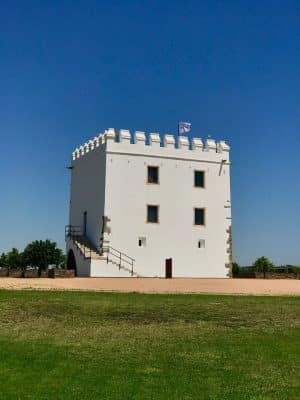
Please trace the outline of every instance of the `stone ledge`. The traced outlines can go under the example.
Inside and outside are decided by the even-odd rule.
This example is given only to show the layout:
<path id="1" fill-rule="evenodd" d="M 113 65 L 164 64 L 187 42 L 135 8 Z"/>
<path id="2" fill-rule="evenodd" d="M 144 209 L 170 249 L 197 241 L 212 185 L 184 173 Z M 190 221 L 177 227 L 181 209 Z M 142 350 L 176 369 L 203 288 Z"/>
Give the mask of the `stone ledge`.
<path id="1" fill-rule="evenodd" d="M 75 277 L 75 270 L 61 269 L 53 268 L 55 269 L 50 269 L 48 272 L 48 277 L 51 278 L 71 278 Z"/>

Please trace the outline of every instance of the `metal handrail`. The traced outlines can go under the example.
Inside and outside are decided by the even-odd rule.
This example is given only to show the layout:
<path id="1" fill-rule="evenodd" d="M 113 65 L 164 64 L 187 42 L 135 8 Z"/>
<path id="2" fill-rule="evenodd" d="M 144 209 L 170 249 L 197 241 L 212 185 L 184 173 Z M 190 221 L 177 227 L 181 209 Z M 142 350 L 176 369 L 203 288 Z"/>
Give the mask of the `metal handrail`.
<path id="1" fill-rule="evenodd" d="M 92 248 L 91 250 L 91 248 L 84 245 L 83 246 L 83 250 L 79 247 L 78 243 L 75 239 L 81 236 L 82 236 L 82 227 L 80 226 L 70 225 L 66 225 L 65 228 L 65 237 L 69 237 L 73 239 L 73 241 L 77 248 L 83 255 L 85 259 L 91 259 Z"/>
<path id="2" fill-rule="evenodd" d="M 120 251 L 116 249 L 111 246 L 108 246 L 108 248 L 112 250 L 117 252 L 118 253 L 119 253 L 123 256 L 127 257 L 129 260 L 134 262 L 135 260 L 135 259 L 127 255 L 127 254 Z"/>
<path id="3" fill-rule="evenodd" d="M 109 261 L 109 254 L 111 254 L 113 256 L 118 258 L 119 262 L 119 269 L 120 269 L 122 265 L 122 261 L 123 261 L 130 265 L 131 269 L 131 274 L 133 277 L 133 271 L 134 259 L 126 254 L 116 249 L 111 246 L 107 246 L 106 251 L 107 249 L 107 264 Z M 123 255 L 123 259 L 122 257 Z"/>
<path id="4" fill-rule="evenodd" d="M 128 264 L 131 268 L 131 274 L 133 277 L 133 268 L 135 259 L 124 253 L 116 249 L 111 246 L 103 247 L 95 247 L 93 250 L 90 246 L 88 247 L 83 244 L 83 251 L 79 246 L 76 240 L 73 240 L 77 248 L 83 255 L 85 259 L 91 259 L 91 255 L 92 251 L 96 251 L 100 256 L 103 252 L 107 252 L 107 264 L 109 261 L 109 255 L 117 258 L 119 262 L 119 270 L 122 266 L 122 261 Z M 65 228 L 65 237 L 69 237 L 75 239 L 80 236 L 82 236 L 82 226 L 66 225 Z"/>
<path id="5" fill-rule="evenodd" d="M 78 236 L 82 235 L 82 228 L 81 226 L 67 225 L 65 227 L 65 236 Z"/>

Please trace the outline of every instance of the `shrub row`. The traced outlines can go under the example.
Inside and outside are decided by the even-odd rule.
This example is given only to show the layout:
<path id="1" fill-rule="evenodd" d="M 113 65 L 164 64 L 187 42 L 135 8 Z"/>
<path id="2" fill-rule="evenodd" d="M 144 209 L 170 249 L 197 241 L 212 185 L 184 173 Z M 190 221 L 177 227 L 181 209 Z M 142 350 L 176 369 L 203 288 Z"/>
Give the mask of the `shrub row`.
<path id="1" fill-rule="evenodd" d="M 75 272 L 74 270 L 62 269 L 54 268 L 47 271 L 42 271 L 40 277 L 38 269 L 24 270 L 16 268 L 9 268 L 11 269 L 5 268 L 0 268 L 0 277 L 4 277 L 27 278 L 37 278 L 41 277 L 46 278 L 44 277 L 55 278 L 70 278 L 75 276 Z"/>
<path id="2" fill-rule="evenodd" d="M 262 279 L 260 278 L 271 279 L 300 279 L 300 269 L 299 267 L 295 267 L 287 269 L 275 268 L 271 271 L 262 272 L 256 271 L 255 271 L 253 267 L 243 267 L 236 270 L 234 272 L 233 277 L 240 278 L 257 278 Z"/>

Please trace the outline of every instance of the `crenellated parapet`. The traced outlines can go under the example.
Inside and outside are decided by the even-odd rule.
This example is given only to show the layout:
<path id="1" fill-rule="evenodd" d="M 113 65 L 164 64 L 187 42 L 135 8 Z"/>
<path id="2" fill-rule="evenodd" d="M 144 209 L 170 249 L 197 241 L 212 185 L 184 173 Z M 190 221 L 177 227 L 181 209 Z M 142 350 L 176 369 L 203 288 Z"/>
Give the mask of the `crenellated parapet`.
<path id="1" fill-rule="evenodd" d="M 100 147 L 105 146 L 109 143 L 115 143 L 124 144 L 137 147 L 137 151 L 141 151 L 143 145 L 149 148 L 159 148 L 174 149 L 174 151 L 183 150 L 191 152 L 197 152 L 197 154 L 204 153 L 227 153 L 230 151 L 230 147 L 222 140 L 217 142 L 211 138 L 205 139 L 204 145 L 201 138 L 181 136 L 176 137 L 171 134 L 160 135 L 159 133 L 149 133 L 149 143 L 146 143 L 146 136 L 144 131 L 135 131 L 133 136 L 130 131 L 125 129 L 121 129 L 117 131 L 113 128 L 108 128 L 102 133 L 89 140 L 82 145 L 76 148 L 72 154 L 72 159 L 75 160 Z"/>

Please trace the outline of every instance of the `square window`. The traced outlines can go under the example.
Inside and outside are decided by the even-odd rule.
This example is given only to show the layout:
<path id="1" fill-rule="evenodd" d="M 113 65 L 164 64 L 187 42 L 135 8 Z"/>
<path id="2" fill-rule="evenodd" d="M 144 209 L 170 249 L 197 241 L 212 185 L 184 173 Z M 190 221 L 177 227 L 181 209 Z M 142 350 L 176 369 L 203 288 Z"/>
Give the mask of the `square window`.
<path id="1" fill-rule="evenodd" d="M 197 225 L 205 225 L 205 209 L 203 208 L 195 208 L 194 211 L 194 224 Z"/>
<path id="2" fill-rule="evenodd" d="M 205 186 L 205 172 L 203 171 L 194 171 L 194 186 L 196 187 L 200 187 L 204 188 Z"/>
<path id="3" fill-rule="evenodd" d="M 146 238 L 144 237 L 140 237 L 138 240 L 138 246 L 141 247 L 145 247 L 146 245 Z"/>
<path id="4" fill-rule="evenodd" d="M 148 172 L 147 183 L 154 184 L 158 184 L 159 182 L 159 167 L 155 166 L 148 166 L 147 168 Z"/>
<path id="5" fill-rule="evenodd" d="M 205 240 L 201 239 L 198 241 L 198 248 L 205 248 Z"/>
<path id="6" fill-rule="evenodd" d="M 152 223 L 158 223 L 159 221 L 159 213 L 158 206 L 156 205 L 148 205 L 147 208 L 147 222 Z"/>

